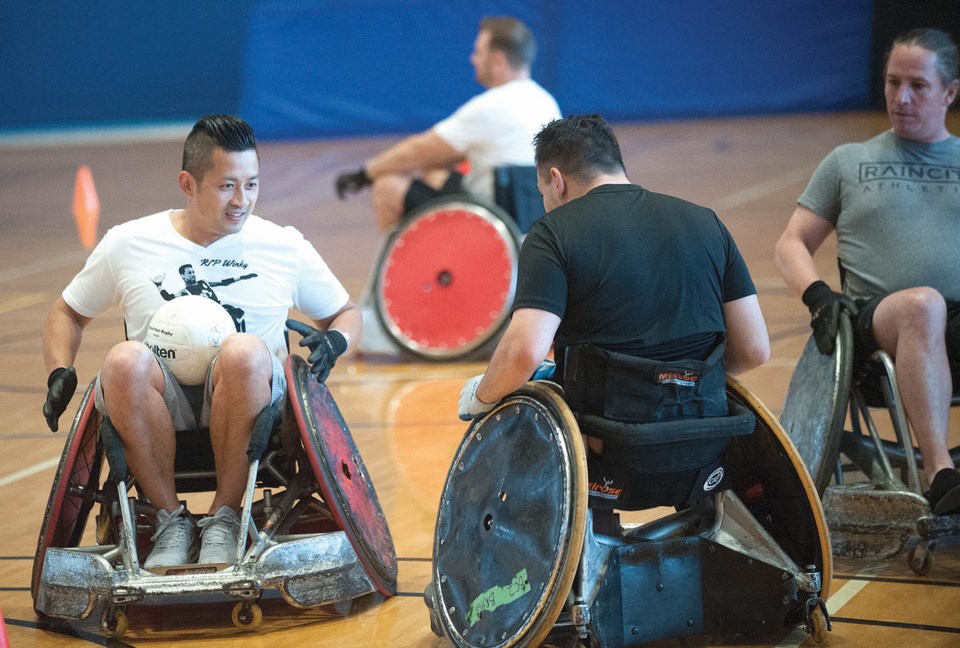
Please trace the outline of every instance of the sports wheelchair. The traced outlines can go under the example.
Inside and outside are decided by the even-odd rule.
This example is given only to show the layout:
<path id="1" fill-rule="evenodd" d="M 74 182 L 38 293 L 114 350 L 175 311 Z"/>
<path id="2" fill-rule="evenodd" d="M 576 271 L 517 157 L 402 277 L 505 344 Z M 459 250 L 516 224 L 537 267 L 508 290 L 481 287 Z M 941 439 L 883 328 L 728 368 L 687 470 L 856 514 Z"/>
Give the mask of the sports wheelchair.
<path id="1" fill-rule="evenodd" d="M 140 560 L 149 553 L 156 510 L 137 493 L 135 474 L 129 476 L 115 430 L 94 408 L 93 382 L 88 387 L 68 435 L 45 512 L 33 567 L 31 592 L 38 615 L 83 620 L 102 602 L 101 626 L 109 635 L 120 636 L 127 630 L 126 606 L 177 595 L 221 596 L 236 601 L 232 616 L 236 628 L 254 630 L 263 622 L 258 601 L 265 589 L 277 589 L 288 604 L 305 609 L 377 592 L 386 598 L 396 593 L 397 560 L 390 532 L 369 476 L 347 426 L 326 386 L 317 383 L 303 357 L 291 356 L 284 362 L 289 394 L 284 410 L 266 408 L 259 418 L 248 451 L 250 467 L 241 517 L 241 533 L 235 559 L 231 565 L 185 565 L 160 575 L 142 568 Z M 177 432 L 176 482 L 179 493 L 211 492 L 216 485 L 208 434 L 203 430 Z M 101 479 L 106 456 L 110 469 L 106 479 Z M 96 508 L 93 523 L 89 532 L 87 522 Z M 94 543 L 84 543 L 92 534 Z"/>
<path id="2" fill-rule="evenodd" d="M 836 556 L 884 559 L 895 557 L 907 549 L 907 562 L 918 576 L 929 573 L 938 538 L 950 535 L 960 535 L 960 515 L 933 516 L 923 493 L 919 473 L 923 463 L 918 449 L 913 446 L 908 422 L 900 397 L 894 361 L 884 350 L 875 352 L 865 367 L 854 367 L 854 338 L 849 316 L 841 314 L 834 355 L 826 356 L 818 351 L 812 335 L 808 340 L 792 376 L 780 419 L 806 464 L 821 495 Z M 886 410 L 894 440 L 884 439 L 871 410 Z M 955 462 L 960 463 L 960 447 L 949 450 Z M 952 406 L 960 405 L 960 394 L 953 395 Z M 847 476 L 856 473 L 863 475 L 849 481 Z"/>
<path id="3" fill-rule="evenodd" d="M 773 415 L 736 380 L 727 377 L 726 390 L 730 411 L 720 443 L 726 480 L 715 471 L 704 483 L 718 488 L 676 507 L 676 512 L 642 525 L 621 524 L 617 513 L 588 500 L 588 465 L 578 422 L 558 386 L 542 381 L 528 383 L 470 426 L 454 458 L 442 493 L 434 539 L 432 577 L 424 595 L 434 633 L 461 647 L 537 646 L 546 639 L 551 645 L 619 646 L 694 635 L 783 633 L 785 625 L 803 625 L 819 644 L 830 626 L 825 604 L 832 576 L 830 543 L 816 491 L 794 448 Z M 678 442 L 657 443 L 662 427 L 634 427 L 630 434 L 619 434 L 617 450 L 662 456 L 689 451 L 691 442 L 719 446 L 709 419 L 667 422 Z"/>
<path id="4" fill-rule="evenodd" d="M 369 353 L 393 353 L 398 350 L 413 357 L 437 361 L 478 358 L 489 353 L 506 324 L 514 297 L 520 241 L 532 223 L 544 213 L 536 182 L 536 167 L 512 166 L 494 169 L 496 204 L 488 204 L 465 194 L 440 196 L 405 215 L 400 225 L 388 235 L 378 256 L 373 275 L 360 301 L 366 331 L 359 350 Z"/>

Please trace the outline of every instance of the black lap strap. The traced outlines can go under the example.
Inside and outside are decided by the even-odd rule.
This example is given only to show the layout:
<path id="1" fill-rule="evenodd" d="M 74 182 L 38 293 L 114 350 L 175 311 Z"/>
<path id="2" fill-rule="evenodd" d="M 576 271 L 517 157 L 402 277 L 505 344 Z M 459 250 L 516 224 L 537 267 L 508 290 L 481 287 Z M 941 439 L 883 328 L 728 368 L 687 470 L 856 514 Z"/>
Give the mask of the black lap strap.
<path id="1" fill-rule="evenodd" d="M 623 423 L 588 415 L 578 416 L 581 432 L 602 439 L 604 443 L 602 460 L 610 465 L 626 467 L 638 472 L 659 473 L 699 469 L 716 459 L 726 447 L 731 437 L 753 433 L 755 425 L 755 416 L 736 402 L 728 401 L 730 412 L 728 416 L 643 423 Z"/>
<path id="2" fill-rule="evenodd" d="M 640 446 L 718 438 L 724 438 L 752 433 L 755 425 L 755 416 L 740 404 L 728 400 L 728 415 L 705 418 L 672 420 L 643 423 L 621 422 L 587 414 L 577 416 L 582 432 L 618 445 Z"/>

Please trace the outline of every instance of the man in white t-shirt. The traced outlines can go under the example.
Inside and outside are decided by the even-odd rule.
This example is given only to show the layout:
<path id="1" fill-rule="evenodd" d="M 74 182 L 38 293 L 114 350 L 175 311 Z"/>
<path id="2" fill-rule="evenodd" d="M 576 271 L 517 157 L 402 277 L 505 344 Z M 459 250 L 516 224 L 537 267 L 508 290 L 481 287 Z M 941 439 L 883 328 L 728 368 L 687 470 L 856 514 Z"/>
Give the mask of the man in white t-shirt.
<path id="1" fill-rule="evenodd" d="M 341 174 L 336 180 L 336 189 L 340 198 L 371 185 L 374 210 L 381 230 L 390 230 L 398 223 L 402 215 L 437 195 L 466 192 L 488 202 L 493 202 L 494 191 L 493 168 L 506 165 L 533 165 L 533 138 L 545 124 L 561 117 L 558 105 L 552 96 L 529 76 L 536 51 L 535 39 L 525 24 L 511 17 L 490 17 L 482 20 L 471 57 L 477 81 L 488 89 L 470 100 L 450 116 L 426 131 L 406 138 L 382 153 L 366 161 L 359 170 Z M 451 168 L 462 161 L 469 162 L 470 169 L 463 177 Z"/>
<path id="2" fill-rule="evenodd" d="M 73 366 L 86 324 L 115 304 L 123 311 L 127 340 L 113 346 L 106 354 L 97 378 L 95 398 L 98 411 L 111 422 L 122 444 L 129 470 L 158 513 L 154 549 L 143 563 L 147 569 L 191 563 L 231 563 L 238 543 L 240 508 L 248 471 L 246 451 L 256 420 L 276 420 L 286 387 L 281 361 L 287 354 L 285 327 L 298 331 L 311 351 L 309 362 L 318 380 L 325 380 L 337 357 L 356 345 L 362 329 L 360 312 L 313 246 L 295 228 L 279 226 L 252 214 L 259 192 L 259 159 L 253 130 L 243 121 L 223 114 L 201 117 L 185 141 L 179 186 L 186 198 L 186 208 L 168 210 L 111 227 L 50 310 L 43 333 L 43 358 L 49 374 L 47 398 L 43 410 L 49 427 L 54 432 L 77 387 L 77 375 Z M 225 337 L 202 385 L 181 385 L 165 361 L 155 356 L 144 341 L 152 315 L 184 286 L 177 278 L 185 268 L 195 269 L 207 287 L 217 286 L 217 292 L 185 289 L 186 293 L 224 301 L 244 316 L 237 332 Z M 196 523 L 179 501 L 174 484 L 175 431 L 209 428 L 218 485 L 207 516 Z M 315 328 L 287 317 L 294 308 L 313 320 Z M 196 527 L 202 528 L 198 544 Z"/>

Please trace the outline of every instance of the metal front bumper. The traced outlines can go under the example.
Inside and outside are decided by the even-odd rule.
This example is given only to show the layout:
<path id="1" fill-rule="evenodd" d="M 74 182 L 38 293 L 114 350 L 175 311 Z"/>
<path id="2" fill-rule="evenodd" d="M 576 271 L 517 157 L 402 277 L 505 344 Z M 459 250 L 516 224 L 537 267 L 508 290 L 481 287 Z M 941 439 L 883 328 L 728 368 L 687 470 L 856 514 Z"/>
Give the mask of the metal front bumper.
<path id="1" fill-rule="evenodd" d="M 174 595 L 216 593 L 239 600 L 256 598 L 263 589 L 277 588 L 288 603 L 297 608 L 308 608 L 365 595 L 376 590 L 343 530 L 290 540 L 267 548 L 258 560 L 210 573 L 192 573 L 160 576 L 142 569 L 135 573 L 122 568 L 116 569 L 98 553 L 68 548 L 49 548 L 46 552 L 36 604 L 37 611 L 47 616 L 71 619 L 85 619 L 102 598 L 114 605 L 123 605 Z"/>

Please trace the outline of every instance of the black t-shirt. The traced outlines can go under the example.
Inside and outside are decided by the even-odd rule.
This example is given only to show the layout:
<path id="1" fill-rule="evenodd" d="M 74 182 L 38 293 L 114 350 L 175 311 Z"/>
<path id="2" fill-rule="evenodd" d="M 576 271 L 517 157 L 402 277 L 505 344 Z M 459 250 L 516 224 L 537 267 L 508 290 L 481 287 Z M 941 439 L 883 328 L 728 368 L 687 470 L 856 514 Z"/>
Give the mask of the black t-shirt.
<path id="1" fill-rule="evenodd" d="M 757 293 L 751 277 L 731 235 L 713 211 L 670 196 L 654 193 L 632 184 L 613 184 L 597 187 L 584 196 L 554 210 L 533 224 L 520 252 L 517 292 L 513 308 L 534 308 L 554 313 L 562 319 L 555 338 L 556 351 L 572 344 L 590 343 L 611 351 L 655 359 L 704 359 L 725 330 L 722 304 Z"/>

